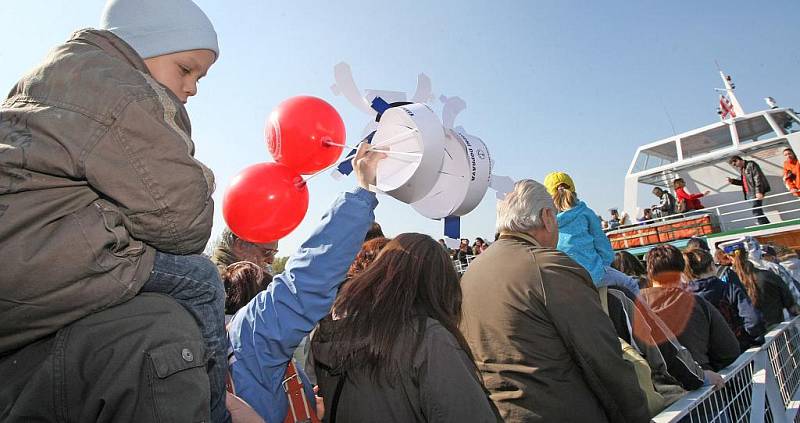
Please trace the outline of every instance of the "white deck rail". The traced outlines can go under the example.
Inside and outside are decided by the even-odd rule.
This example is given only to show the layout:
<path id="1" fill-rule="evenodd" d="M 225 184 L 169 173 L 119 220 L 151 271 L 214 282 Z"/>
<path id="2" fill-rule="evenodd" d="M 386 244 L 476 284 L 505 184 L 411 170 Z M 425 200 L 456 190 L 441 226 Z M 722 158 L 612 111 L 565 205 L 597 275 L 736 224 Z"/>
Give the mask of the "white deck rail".
<path id="1" fill-rule="evenodd" d="M 763 346 L 746 351 L 731 365 L 720 372 L 726 382 L 724 388 L 717 390 L 706 387 L 691 392 L 651 420 L 656 423 L 689 422 L 715 422 L 726 423 L 749 422 L 757 423 L 766 422 L 781 423 L 799 421 L 800 393 L 797 388 L 800 384 L 800 316 L 792 320 L 781 323 L 768 333 Z"/>
<path id="2" fill-rule="evenodd" d="M 759 218 L 752 214 L 754 200 L 750 200 L 741 200 L 708 207 L 683 213 L 678 213 L 623 225 L 615 229 L 606 231 L 606 233 L 617 233 L 632 229 L 640 229 L 649 225 L 656 226 L 666 223 L 670 223 L 672 220 L 707 214 L 715 216 L 715 223 L 719 224 L 721 232 L 737 229 L 758 227 L 755 221 Z M 800 211 L 800 198 L 789 192 L 785 192 L 766 196 L 763 199 L 777 199 L 767 204 L 757 207 L 763 210 L 767 218 L 775 218 L 770 214 L 775 213 L 782 215 L 784 220 L 794 218 Z M 778 209 L 778 206 L 782 206 L 792 204 L 789 208 Z M 731 219 L 723 219 L 723 216 L 731 216 Z"/>

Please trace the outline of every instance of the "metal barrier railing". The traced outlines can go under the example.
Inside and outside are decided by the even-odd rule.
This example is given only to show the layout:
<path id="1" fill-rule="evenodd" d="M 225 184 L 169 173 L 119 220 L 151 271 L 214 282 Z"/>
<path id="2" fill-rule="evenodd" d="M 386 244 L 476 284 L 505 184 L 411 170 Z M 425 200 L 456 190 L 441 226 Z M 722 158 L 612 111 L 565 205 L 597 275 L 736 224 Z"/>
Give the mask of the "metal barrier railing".
<path id="1" fill-rule="evenodd" d="M 454 268 L 455 266 L 456 270 L 459 274 L 463 274 L 464 273 L 471 262 L 476 256 L 474 255 L 467 255 L 466 258 L 466 263 L 464 263 L 459 260 L 453 260 Z"/>
<path id="2" fill-rule="evenodd" d="M 725 381 L 725 386 L 717 390 L 709 386 L 690 392 L 651 420 L 656 423 L 691 422 L 718 422 L 722 423 L 743 422 L 771 422 L 781 423 L 797 421 L 800 402 L 798 387 L 800 383 L 800 317 L 779 324 L 768 333 L 763 346 L 746 351 L 735 362 L 720 373 Z"/>

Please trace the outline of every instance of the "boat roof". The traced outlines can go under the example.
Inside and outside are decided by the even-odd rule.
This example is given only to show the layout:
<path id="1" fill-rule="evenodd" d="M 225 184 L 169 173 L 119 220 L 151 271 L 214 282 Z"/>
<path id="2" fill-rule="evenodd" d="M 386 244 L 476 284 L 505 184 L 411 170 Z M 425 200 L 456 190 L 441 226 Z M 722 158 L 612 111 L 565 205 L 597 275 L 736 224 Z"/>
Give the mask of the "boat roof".
<path id="1" fill-rule="evenodd" d="M 785 135 L 800 130 L 800 120 L 793 110 L 788 108 L 774 108 L 744 115 L 736 118 L 728 119 L 644 145 L 638 148 L 629 168 L 626 178 L 636 178 L 638 182 L 654 185 L 662 185 L 664 172 L 675 171 L 718 162 L 728 157 L 745 152 L 750 155 L 756 155 L 759 150 L 770 150 L 764 154 L 774 154 L 773 149 L 782 148 L 786 145 Z"/>

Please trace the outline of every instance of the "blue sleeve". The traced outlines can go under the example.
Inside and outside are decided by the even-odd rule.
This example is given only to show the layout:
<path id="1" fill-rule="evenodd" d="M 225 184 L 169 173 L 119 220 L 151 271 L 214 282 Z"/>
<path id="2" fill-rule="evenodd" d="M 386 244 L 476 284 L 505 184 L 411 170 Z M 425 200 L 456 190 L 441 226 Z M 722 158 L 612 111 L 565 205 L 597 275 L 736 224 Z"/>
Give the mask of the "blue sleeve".
<path id="1" fill-rule="evenodd" d="M 601 225 L 599 218 L 591 210 L 585 214 L 588 224 L 589 233 L 593 238 L 594 248 L 601 259 L 604 266 L 610 266 L 614 259 L 614 252 L 610 242 Z"/>
<path id="2" fill-rule="evenodd" d="M 345 278 L 346 272 L 362 245 L 365 236 L 374 218 L 373 210 L 378 203 L 374 193 L 358 188 L 354 192 L 342 194 L 323 217 L 319 226 L 314 232 L 289 259 L 284 272 L 274 277 L 273 282 L 236 314 L 229 326 L 229 336 L 233 353 L 231 369 L 237 394 L 250 404 L 267 421 L 283 421 L 287 408 L 287 401 L 281 385 L 287 363 L 300 342 L 330 310 L 339 285 Z"/>

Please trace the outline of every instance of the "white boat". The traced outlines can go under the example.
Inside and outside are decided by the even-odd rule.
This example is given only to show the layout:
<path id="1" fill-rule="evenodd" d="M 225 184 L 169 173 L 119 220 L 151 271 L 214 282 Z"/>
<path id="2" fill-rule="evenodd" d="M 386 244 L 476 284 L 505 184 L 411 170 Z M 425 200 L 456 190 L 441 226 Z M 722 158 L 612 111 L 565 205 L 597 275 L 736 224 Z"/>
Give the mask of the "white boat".
<path id="1" fill-rule="evenodd" d="M 726 88 L 718 89 L 729 97 L 734 116 L 706 126 L 662 139 L 639 147 L 635 154 L 625 177 L 624 196 L 624 211 L 633 218 L 641 216 L 641 210 L 659 202 L 652 192 L 653 187 L 659 187 L 674 194 L 671 183 L 678 177 L 685 179 L 687 191 L 693 193 L 711 191 L 711 195 L 701 198 L 705 209 L 667 219 L 655 219 L 607 232 L 616 249 L 625 249 L 637 255 L 643 254 L 655 244 L 670 242 L 681 248 L 691 236 L 704 236 L 712 247 L 721 242 L 747 235 L 756 237 L 763 243 L 772 243 L 792 248 L 800 248 L 800 198 L 788 191 L 783 180 L 783 148 L 790 147 L 800 155 L 800 118 L 792 109 L 777 107 L 771 97 L 766 98 L 771 108 L 746 114 L 736 98 L 731 78 L 719 71 Z M 727 183 L 729 177 L 739 179 L 738 171 L 726 162 L 734 155 L 759 163 L 772 189 L 764 199 L 763 210 L 771 224 L 758 225 L 752 211 L 752 202 L 744 200 L 741 187 Z"/>

